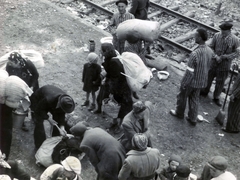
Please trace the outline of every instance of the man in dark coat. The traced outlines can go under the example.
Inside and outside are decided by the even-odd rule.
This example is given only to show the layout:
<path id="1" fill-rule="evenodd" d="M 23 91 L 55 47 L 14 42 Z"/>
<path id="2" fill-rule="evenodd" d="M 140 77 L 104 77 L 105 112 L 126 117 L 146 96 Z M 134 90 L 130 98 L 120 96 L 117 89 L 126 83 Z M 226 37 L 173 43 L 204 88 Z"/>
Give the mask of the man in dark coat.
<path id="1" fill-rule="evenodd" d="M 101 128 L 90 128 L 85 125 L 81 122 L 71 128 L 70 131 L 74 136 L 78 136 L 82 138 L 82 141 L 80 145 L 80 150 L 86 154 L 88 156 L 91 163 L 95 168 L 96 171 L 98 175 L 96 180 L 117 180 L 118 174 L 123 164 L 125 157 L 125 151 L 123 147 L 120 142 L 119 142 L 113 137 Z"/>
<path id="2" fill-rule="evenodd" d="M 65 122 L 65 113 L 70 113 L 74 110 L 75 106 L 75 104 L 72 98 L 64 92 L 64 91 L 57 87 L 52 85 L 46 85 L 36 90 L 38 91 L 34 92 L 30 98 L 31 102 L 32 118 L 35 122 L 34 139 L 36 148 L 40 147 L 42 143 L 46 138 L 43 122 L 44 120 L 48 120 L 49 118 L 48 113 L 49 111 L 52 115 L 52 119 L 56 121 L 61 130 L 59 132 L 53 131 L 53 135 L 59 135 L 59 133 L 62 135 L 66 134 L 65 127 L 66 123 Z"/>
<path id="3" fill-rule="evenodd" d="M 134 15 L 136 19 L 140 19 L 145 20 L 147 19 L 148 11 L 148 7 L 149 9 L 150 4 L 149 0 L 133 0 L 129 12 Z"/>

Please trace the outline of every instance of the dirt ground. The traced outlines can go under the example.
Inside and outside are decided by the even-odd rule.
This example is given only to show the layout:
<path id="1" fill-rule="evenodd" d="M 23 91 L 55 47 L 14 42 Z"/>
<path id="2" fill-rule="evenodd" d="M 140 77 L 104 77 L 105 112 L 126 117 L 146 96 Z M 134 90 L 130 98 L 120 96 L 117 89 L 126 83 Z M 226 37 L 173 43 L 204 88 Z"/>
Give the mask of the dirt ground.
<path id="1" fill-rule="evenodd" d="M 40 86 L 51 84 L 58 86 L 64 90 L 75 99 L 77 105 L 74 112 L 80 121 L 86 121 L 93 127 L 98 126 L 106 130 L 111 120 L 110 118 L 104 118 L 98 115 L 93 114 L 81 106 L 85 99 L 85 94 L 82 90 L 81 76 L 83 64 L 86 62 L 86 57 L 88 53 L 83 51 L 81 47 L 88 43 L 89 39 L 94 39 L 96 43 L 96 52 L 98 53 L 100 45 L 100 39 L 108 35 L 107 33 L 88 24 L 81 19 L 45 0 L 0 0 L 0 56 L 10 51 L 20 49 L 33 49 L 41 53 L 45 61 L 45 67 L 39 69 L 40 79 Z M 232 172 L 238 177 L 240 177 L 240 171 L 239 167 L 240 157 L 240 134 L 228 134 L 221 131 L 221 128 L 213 118 L 219 113 L 219 107 L 212 103 L 212 93 L 206 98 L 201 98 L 199 109 L 199 114 L 211 122 L 209 124 L 205 122 L 198 123 L 196 127 L 190 126 L 186 120 L 180 120 L 173 117 L 169 114 L 170 109 L 174 109 L 181 79 L 183 72 L 170 64 L 168 70 L 170 74 L 170 78 L 164 81 L 159 81 L 156 74 L 147 88 L 138 93 L 141 100 L 149 100 L 153 102 L 155 107 L 154 111 L 151 115 L 151 120 L 150 129 L 152 134 L 153 144 L 161 153 L 162 167 L 166 166 L 169 156 L 173 153 L 179 154 L 183 158 L 184 162 L 190 165 L 194 174 L 199 175 L 204 165 L 212 156 L 219 155 L 225 156 L 229 161 L 229 165 L 228 170 Z M 35 151 L 33 141 L 33 129 L 34 125 L 29 118 L 26 118 L 27 126 L 31 129 L 28 133 L 14 128 L 10 159 L 17 159 L 33 177 L 38 178 L 44 169 L 37 166 L 34 157 Z M 96 173 L 86 157 L 82 161 L 82 178 L 90 180 L 96 179 Z"/>

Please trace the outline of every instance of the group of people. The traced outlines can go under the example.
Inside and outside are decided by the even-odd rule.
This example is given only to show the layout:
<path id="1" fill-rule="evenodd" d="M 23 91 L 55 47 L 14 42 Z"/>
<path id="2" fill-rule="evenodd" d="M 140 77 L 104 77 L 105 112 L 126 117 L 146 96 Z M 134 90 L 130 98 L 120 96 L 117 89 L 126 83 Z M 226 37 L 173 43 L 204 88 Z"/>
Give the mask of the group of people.
<path id="1" fill-rule="evenodd" d="M 176 109 L 170 110 L 170 114 L 181 119 L 185 118 L 184 117 L 184 113 L 186 108 L 187 100 L 189 107 L 188 115 L 186 119 L 192 126 L 196 126 L 197 122 L 198 109 L 199 103 L 199 99 L 200 95 L 206 97 L 208 94 L 213 81 L 215 77 L 215 88 L 213 94 L 213 102 L 218 106 L 222 106 L 220 96 L 224 88 L 224 85 L 227 78 L 230 70 L 232 74 L 234 69 L 231 69 L 232 59 L 239 57 L 239 39 L 235 35 L 231 33 L 231 29 L 233 25 L 231 21 L 225 21 L 219 26 L 221 31 L 215 34 L 209 46 L 205 43 L 208 39 L 208 35 L 206 30 L 202 29 L 197 29 L 195 36 L 195 42 L 199 45 L 190 55 L 186 71 L 181 82 L 180 91 L 177 97 Z M 228 107 L 227 126 L 222 128 L 223 131 L 230 133 L 237 133 L 240 131 L 239 106 L 239 93 L 240 87 L 239 80 L 240 76 L 238 75 L 232 88 L 232 93 L 230 97 L 230 102 Z"/>
<path id="2" fill-rule="evenodd" d="M 161 163 L 159 150 L 153 147 L 148 127 L 153 106 L 150 101 L 138 101 L 134 102 L 133 98 L 139 99 L 136 93 L 132 91 L 127 82 L 126 77 L 121 74 L 125 72 L 123 66 L 117 55 L 129 49 L 130 40 L 127 45 L 125 40 L 118 40 L 113 31 L 113 43 L 102 43 L 100 48 L 103 59 L 102 67 L 97 63 L 100 59 L 96 53 L 90 52 L 87 57 L 88 62 L 83 67 L 82 79 L 83 89 L 86 93 L 86 100 L 82 106 L 89 106 L 88 110 L 94 113 L 102 113 L 102 100 L 111 95 L 119 103 L 120 107 L 117 118 L 114 118 L 111 124 L 115 132 L 123 131 L 122 135 L 118 140 L 101 128 L 92 128 L 81 122 L 72 127 L 65 122 L 65 115 L 74 111 L 75 107 L 74 99 L 63 90 L 53 85 L 46 85 L 39 87 L 38 79 L 39 75 L 37 69 L 31 61 L 23 58 L 19 53 L 15 52 L 10 54 L 6 69 L 7 73 L 11 76 L 16 76 L 23 80 L 34 92 L 26 93 L 29 97 L 32 120 L 35 124 L 34 133 L 34 141 L 36 149 L 40 148 L 45 139 L 54 136 L 64 136 L 71 134 L 79 139 L 79 152 L 83 152 L 88 156 L 98 175 L 97 180 L 122 180 L 133 179 L 150 180 L 159 178 L 172 180 L 197 178 L 191 174 L 189 166 L 183 163 L 179 156 L 173 155 L 169 160 L 169 166 L 161 171 L 160 167 Z M 177 97 L 177 105 L 176 110 L 171 110 L 169 114 L 183 119 L 187 101 L 189 102 L 189 110 L 187 120 L 191 125 L 196 126 L 200 93 L 206 96 L 209 92 L 214 77 L 216 77 L 216 83 L 213 101 L 221 107 L 220 96 L 233 59 L 238 56 L 239 41 L 231 32 L 232 22 L 225 22 L 220 25 L 221 32 L 215 34 L 211 45 L 207 47 L 206 42 L 208 38 L 207 31 L 203 29 L 196 29 L 195 42 L 200 45 L 190 54 L 187 70 L 181 82 L 180 92 Z M 30 179 L 32 178 L 19 168 L 17 162 L 11 163 L 8 159 L 10 151 L 12 134 L 12 111 L 15 109 L 3 103 L 1 107 L 1 131 L 0 148 L 3 153 L 0 154 L 0 166 L 10 177 L 14 176 L 19 179 Z M 77 157 L 69 156 L 59 163 L 49 166 L 40 177 L 41 180 L 63 178 L 75 180 L 81 180 L 81 162 Z M 111 26 L 117 26 L 125 20 L 134 18 L 147 19 L 147 12 L 149 5 L 149 0 L 133 1 L 130 11 L 126 12 L 128 1 L 120 0 L 116 2 L 119 12 L 113 16 Z M 233 85 L 228 109 L 227 126 L 223 130 L 227 132 L 239 132 L 240 86 L 240 74 Z M 224 157 L 218 156 L 210 160 L 204 168 L 202 175 L 199 179 L 206 180 L 213 180 L 224 179 L 233 180 L 237 179 L 227 170 L 227 161 Z M 140 42 L 133 37 L 129 37 L 134 45 Z M 23 176 L 14 175 L 18 170 Z M 51 121 L 48 112 L 53 116 Z M 92 95 L 92 101 L 90 104 L 90 95 Z M 23 123 L 23 130 L 27 130 Z M 99 90 L 98 95 L 94 94 Z M 49 133 L 49 124 L 51 128 Z"/>

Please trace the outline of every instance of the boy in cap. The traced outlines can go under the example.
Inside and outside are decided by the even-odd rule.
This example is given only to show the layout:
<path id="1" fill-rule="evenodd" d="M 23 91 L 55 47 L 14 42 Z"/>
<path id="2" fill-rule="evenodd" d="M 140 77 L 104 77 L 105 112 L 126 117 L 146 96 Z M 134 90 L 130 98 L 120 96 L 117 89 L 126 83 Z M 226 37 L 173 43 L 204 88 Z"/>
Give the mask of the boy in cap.
<path id="1" fill-rule="evenodd" d="M 119 24 L 129 19 L 133 19 L 135 18 L 134 15 L 126 11 L 126 8 L 128 4 L 128 1 L 126 0 L 119 0 L 115 2 L 118 8 L 118 12 L 114 14 L 112 18 L 110 23 L 109 28 L 113 37 L 113 44 L 116 50 L 121 54 L 124 50 L 124 48 L 125 40 L 119 40 L 116 35 L 116 30 Z"/>
<path id="2" fill-rule="evenodd" d="M 81 163 L 78 158 L 72 156 L 68 156 L 66 159 L 61 162 L 61 164 L 54 164 L 50 166 L 44 171 L 40 177 L 40 180 L 52 180 L 58 179 L 77 180 L 82 180 L 81 176 L 80 178 L 81 170 Z"/>
<path id="3" fill-rule="evenodd" d="M 51 85 L 46 85 L 36 90 L 38 91 L 34 92 L 30 98 L 31 102 L 32 118 L 33 119 L 35 123 L 34 136 L 35 147 L 38 148 L 41 146 L 42 142 L 46 139 L 46 135 L 43 121 L 49 119 L 48 113 L 49 111 L 52 115 L 52 119 L 56 121 L 59 124 L 60 130 L 56 128 L 53 129 L 53 135 L 65 135 L 66 133 L 65 126 L 66 128 L 65 115 L 67 113 L 71 113 L 75 109 L 75 105 L 74 101 L 71 96 L 67 95 L 63 90 L 55 86 Z"/>
<path id="4" fill-rule="evenodd" d="M 152 146 L 148 129 L 150 114 L 153 108 L 152 105 L 153 104 L 149 101 L 141 102 L 143 101 L 138 101 L 133 104 L 133 110 L 128 113 L 124 118 L 123 121 L 122 126 L 124 134 L 121 138 L 121 142 L 125 148 L 127 152 L 132 149 L 132 143 L 131 143 L 133 136 L 137 133 L 144 133 L 148 138 L 148 147 L 150 147 Z"/>
<path id="5" fill-rule="evenodd" d="M 160 153 L 158 149 L 152 148 L 147 147 L 148 143 L 148 138 L 145 134 L 139 133 L 137 133 L 133 136 L 132 141 L 132 145 L 133 149 L 129 151 L 122 167 L 119 173 L 118 178 L 119 180 L 136 179 L 147 180 L 151 180 L 155 179 L 156 173 L 160 166 Z"/>
<path id="6" fill-rule="evenodd" d="M 205 89 L 201 91 L 201 95 L 206 96 L 207 96 L 209 92 L 214 78 L 216 78 L 215 91 L 214 89 L 213 96 L 213 100 L 216 105 L 220 106 L 222 105 L 220 101 L 220 95 L 223 90 L 225 81 L 227 79 L 229 70 L 230 70 L 231 63 L 234 58 L 238 57 L 237 49 L 239 46 L 239 39 L 235 35 L 231 33 L 231 29 L 233 25 L 233 21 L 223 21 L 219 27 L 222 30 L 214 35 L 211 43 L 210 46 L 213 50 L 216 56 L 212 59 L 212 63 L 208 74 L 208 83 L 206 88 Z"/>
<path id="7" fill-rule="evenodd" d="M 165 168 L 163 168 L 163 169 L 160 173 L 159 175 L 161 180 L 171 180 L 176 173 L 176 168 L 179 166 L 182 161 L 181 157 L 178 155 L 172 154 L 169 159 L 168 162 L 169 166 Z"/>
<path id="8" fill-rule="evenodd" d="M 197 180 L 197 176 L 193 174 L 192 174 L 190 169 L 187 165 L 181 164 L 176 168 L 176 173 L 173 177 L 172 180 Z"/>
<path id="9" fill-rule="evenodd" d="M 83 104 L 82 106 L 88 106 L 89 104 L 89 100 L 90 92 L 92 95 L 92 102 L 89 108 L 88 109 L 89 111 L 94 110 L 96 106 L 95 101 L 96 101 L 96 97 L 95 92 L 99 89 L 101 82 L 101 75 L 100 77 L 101 70 L 101 66 L 98 64 L 97 63 L 99 59 L 98 55 L 95 53 L 92 52 L 88 54 L 87 58 L 88 62 L 84 64 L 82 76 L 83 87 L 83 91 L 87 92 L 86 93 L 86 100 Z"/>

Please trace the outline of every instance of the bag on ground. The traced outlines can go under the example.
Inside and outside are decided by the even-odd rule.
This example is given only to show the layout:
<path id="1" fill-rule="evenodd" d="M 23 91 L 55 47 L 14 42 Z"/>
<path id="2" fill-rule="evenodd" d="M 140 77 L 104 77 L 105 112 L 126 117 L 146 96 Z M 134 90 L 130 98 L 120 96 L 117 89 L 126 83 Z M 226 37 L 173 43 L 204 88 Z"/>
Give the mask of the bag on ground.
<path id="1" fill-rule="evenodd" d="M 124 52 L 119 58 L 121 61 L 123 65 L 125 73 L 124 76 L 125 74 L 128 84 L 132 91 L 136 92 L 143 88 L 144 86 L 148 84 L 153 76 L 151 71 L 146 67 L 142 60 L 137 54 L 129 52 Z"/>
<path id="2" fill-rule="evenodd" d="M 155 21 L 142 20 L 138 19 L 129 19 L 131 20 L 127 20 L 119 24 L 119 25 L 117 28 L 116 32 L 118 39 L 125 40 L 128 38 L 126 37 L 133 35 L 138 38 L 147 41 L 152 42 L 158 38 L 160 30 L 160 23 Z"/>
<path id="3" fill-rule="evenodd" d="M 102 112 L 106 113 L 109 116 L 113 118 L 117 118 L 119 110 L 120 110 L 120 106 L 117 102 L 113 97 L 109 98 L 105 98 L 102 102 Z"/>
<path id="4" fill-rule="evenodd" d="M 43 167 L 47 167 L 53 164 L 52 155 L 54 149 L 57 144 L 62 141 L 62 136 L 53 136 L 55 137 L 48 138 L 45 140 L 37 151 L 35 155 L 36 160 L 36 164 L 39 164 L 45 166 Z"/>

